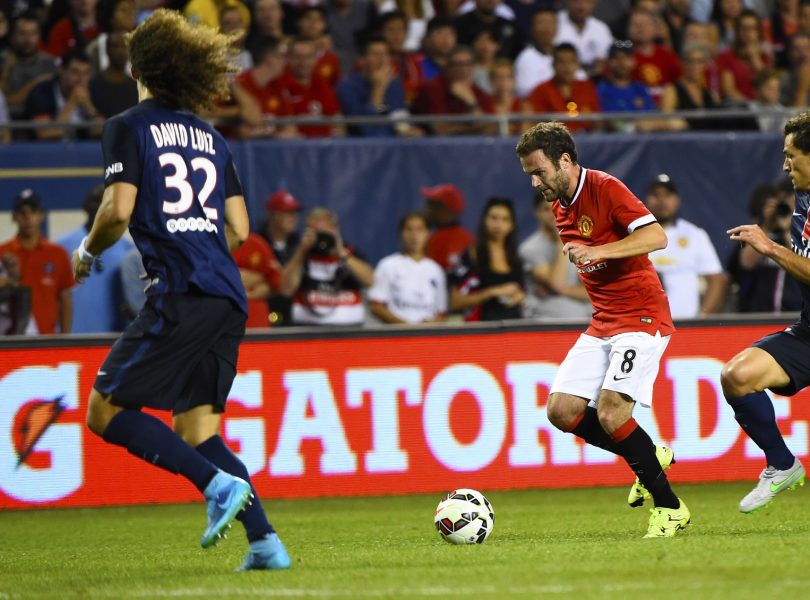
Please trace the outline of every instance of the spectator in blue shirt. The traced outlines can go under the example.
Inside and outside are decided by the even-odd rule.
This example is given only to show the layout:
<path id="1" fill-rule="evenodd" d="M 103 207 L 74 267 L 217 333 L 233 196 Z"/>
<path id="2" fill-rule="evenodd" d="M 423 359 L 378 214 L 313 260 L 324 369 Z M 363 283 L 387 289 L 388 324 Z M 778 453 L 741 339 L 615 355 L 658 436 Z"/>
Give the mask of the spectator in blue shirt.
<path id="1" fill-rule="evenodd" d="M 635 66 L 634 50 L 632 41 L 617 40 L 613 44 L 609 52 L 604 78 L 597 86 L 601 105 L 604 112 L 648 111 L 655 109 L 648 88 L 643 84 L 630 78 Z"/>
<path id="2" fill-rule="evenodd" d="M 124 314 L 124 299 L 120 276 L 121 262 L 133 245 L 128 239 L 122 238 L 110 247 L 93 264 L 93 276 L 88 278 L 83 285 L 74 287 L 72 291 L 73 303 L 72 333 L 97 333 L 122 331 L 126 321 Z M 82 206 L 87 216 L 87 220 L 85 224 L 60 239 L 57 243 L 70 253 L 77 248 L 82 239 L 87 235 L 95 219 L 104 192 L 103 183 L 91 188 Z"/>
<path id="3" fill-rule="evenodd" d="M 372 36 L 366 41 L 360 61 L 359 71 L 350 75 L 339 84 L 336 91 L 344 116 L 401 116 L 407 114 L 403 81 L 393 72 L 390 52 L 387 44 L 382 37 Z M 387 137 L 399 134 L 407 135 L 411 133 L 411 127 L 405 123 L 376 125 L 357 125 L 349 126 L 348 130 L 351 135 L 370 137 Z"/>
<path id="4" fill-rule="evenodd" d="M 604 78 L 596 85 L 601 106 L 603 112 L 625 112 L 654 111 L 655 107 L 648 89 L 643 83 L 632 80 L 631 76 L 635 65 L 634 49 L 631 41 L 616 40 L 611 47 L 606 64 Z M 655 129 L 654 122 L 646 121 L 615 121 L 611 123 L 611 129 L 623 131 L 636 129 L 643 130 Z"/>

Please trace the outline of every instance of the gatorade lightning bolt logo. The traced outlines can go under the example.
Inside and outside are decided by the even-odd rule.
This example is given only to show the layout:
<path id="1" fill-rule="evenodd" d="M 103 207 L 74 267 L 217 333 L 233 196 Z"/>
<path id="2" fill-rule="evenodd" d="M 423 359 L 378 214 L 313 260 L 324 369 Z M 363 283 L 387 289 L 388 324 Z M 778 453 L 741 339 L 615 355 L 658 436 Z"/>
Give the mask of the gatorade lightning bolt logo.
<path id="1" fill-rule="evenodd" d="M 55 423 L 66 407 L 63 402 L 64 394 L 52 400 L 34 400 L 25 405 L 18 413 L 13 428 L 13 441 L 18 460 L 15 468 L 19 468 L 28 458 L 32 453 L 37 443 L 51 426 Z"/>

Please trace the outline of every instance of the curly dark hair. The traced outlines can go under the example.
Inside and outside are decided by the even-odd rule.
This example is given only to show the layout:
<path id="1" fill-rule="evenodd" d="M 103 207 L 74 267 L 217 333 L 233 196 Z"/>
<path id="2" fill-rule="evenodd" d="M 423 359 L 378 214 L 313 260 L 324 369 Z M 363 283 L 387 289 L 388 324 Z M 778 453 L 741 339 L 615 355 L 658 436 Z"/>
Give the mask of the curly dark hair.
<path id="1" fill-rule="evenodd" d="M 182 109 L 196 112 L 211 107 L 216 100 L 229 97 L 230 74 L 238 71 L 237 67 L 230 61 L 228 49 L 232 39 L 205 26 L 194 27 L 177 11 L 159 9 L 127 36 L 131 63 L 140 81 L 161 104 L 173 109 Z"/>
<path id="2" fill-rule="evenodd" d="M 574 141 L 566 126 L 560 122 L 555 121 L 538 123 L 523 133 L 515 148 L 518 157 L 525 157 L 538 150 L 542 150 L 545 155 L 558 167 L 561 156 L 567 153 L 573 163 L 577 163 L 577 153 Z"/>
<path id="3" fill-rule="evenodd" d="M 798 149 L 805 153 L 810 153 L 810 112 L 804 112 L 789 119 L 784 126 L 784 137 L 793 134 L 793 145 Z"/>

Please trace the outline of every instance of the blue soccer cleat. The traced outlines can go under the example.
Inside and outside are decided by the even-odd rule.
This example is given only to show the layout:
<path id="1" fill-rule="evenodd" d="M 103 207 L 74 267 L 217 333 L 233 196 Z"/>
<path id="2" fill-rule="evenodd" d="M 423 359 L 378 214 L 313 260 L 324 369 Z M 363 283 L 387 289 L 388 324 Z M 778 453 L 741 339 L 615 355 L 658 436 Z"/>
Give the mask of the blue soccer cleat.
<path id="1" fill-rule="evenodd" d="M 221 538 L 225 537 L 225 531 L 230 528 L 231 523 L 249 502 L 252 497 L 251 485 L 240 478 L 228 474 L 220 470 L 211 481 L 204 491 L 206 502 L 208 525 L 200 540 L 202 548 L 210 548 L 217 544 Z"/>
<path id="2" fill-rule="evenodd" d="M 265 538 L 250 543 L 250 550 L 241 566 L 235 571 L 264 570 L 274 570 L 289 569 L 291 565 L 291 560 L 282 542 L 276 533 L 268 534 Z"/>

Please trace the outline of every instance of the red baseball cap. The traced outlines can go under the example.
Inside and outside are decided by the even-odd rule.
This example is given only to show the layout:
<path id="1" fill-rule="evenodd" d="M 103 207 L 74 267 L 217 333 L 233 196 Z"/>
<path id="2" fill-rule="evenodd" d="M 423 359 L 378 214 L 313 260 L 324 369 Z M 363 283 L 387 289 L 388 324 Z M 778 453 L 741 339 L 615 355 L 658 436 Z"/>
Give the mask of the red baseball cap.
<path id="1" fill-rule="evenodd" d="M 299 212 L 301 207 L 300 204 L 292 194 L 286 191 L 277 191 L 270 196 L 267 200 L 266 205 L 267 210 L 271 211 L 286 212 Z"/>
<path id="2" fill-rule="evenodd" d="M 455 213 L 458 214 L 462 213 L 464 209 L 464 200 L 462 192 L 455 186 L 451 184 L 442 184 L 432 187 L 424 187 L 420 189 L 422 196 L 428 200 L 442 204 Z"/>

